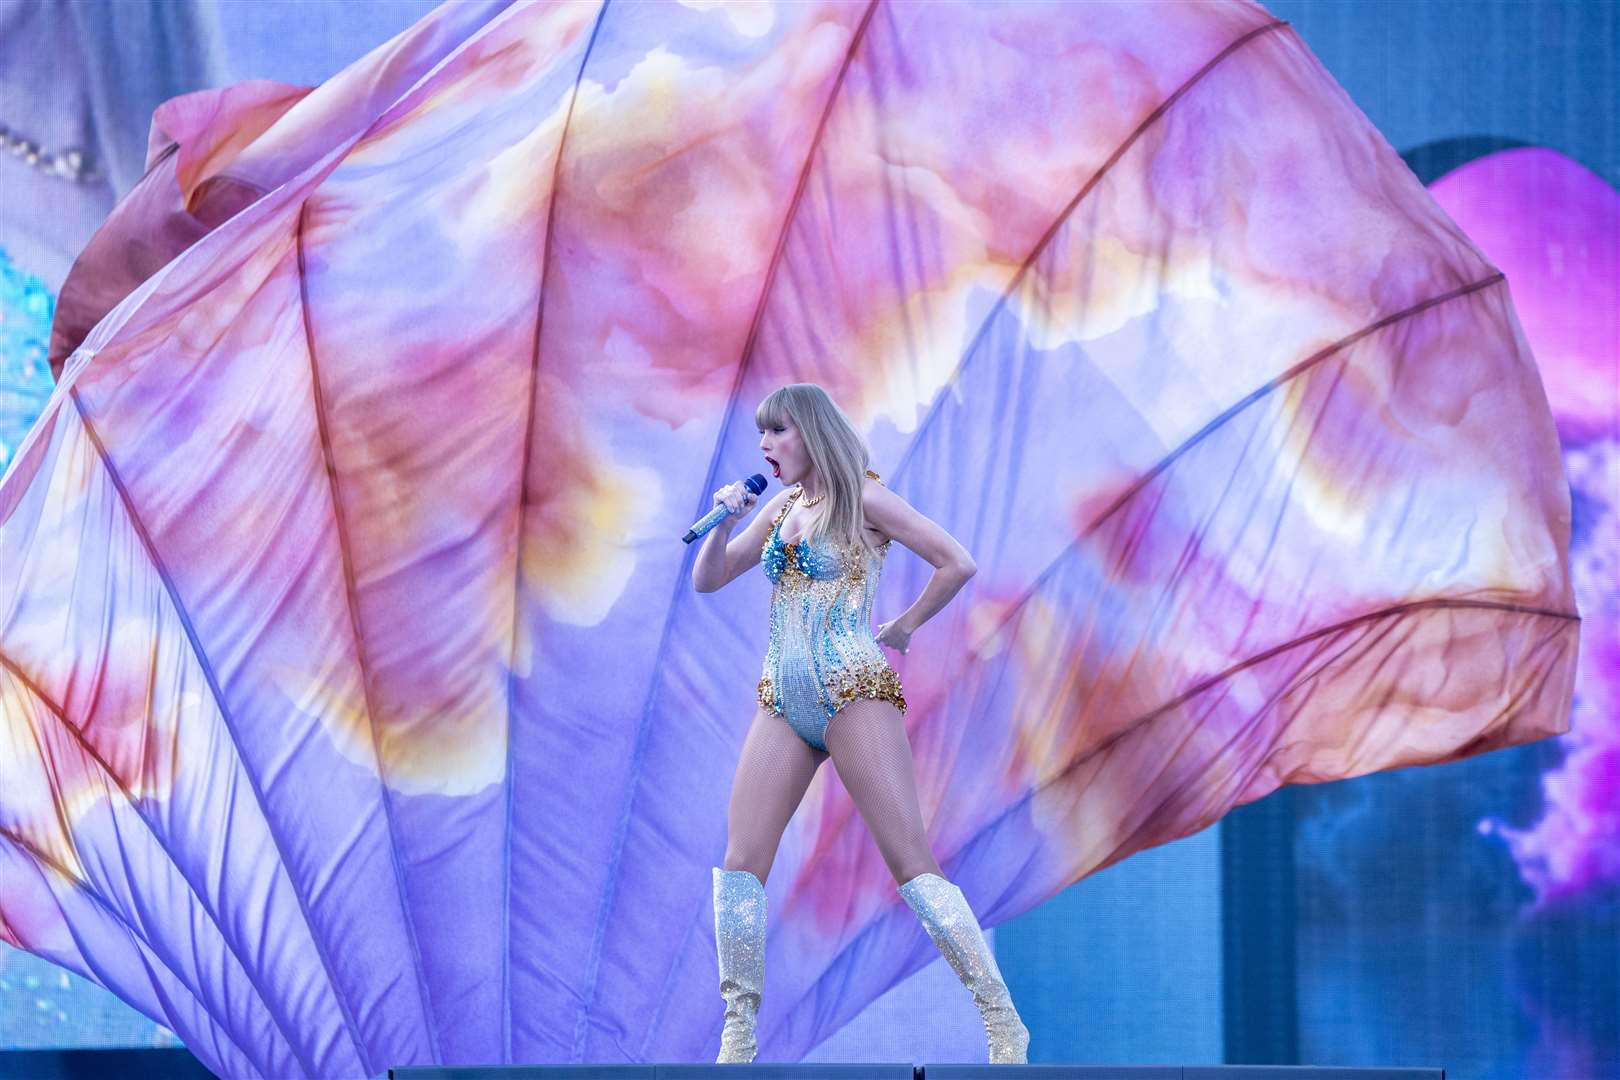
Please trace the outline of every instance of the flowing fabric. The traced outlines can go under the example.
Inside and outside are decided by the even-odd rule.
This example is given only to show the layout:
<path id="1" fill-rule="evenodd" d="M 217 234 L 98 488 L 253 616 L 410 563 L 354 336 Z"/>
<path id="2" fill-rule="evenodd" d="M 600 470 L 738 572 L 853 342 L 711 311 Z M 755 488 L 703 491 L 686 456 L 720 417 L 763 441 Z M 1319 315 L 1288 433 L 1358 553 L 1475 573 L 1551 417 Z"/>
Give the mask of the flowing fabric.
<path id="1" fill-rule="evenodd" d="M 820 382 L 861 426 L 883 481 L 964 543 L 980 572 L 896 662 L 933 852 L 989 926 L 1132 852 L 1195 832 L 1276 788 L 1454 759 L 1565 730 L 1579 634 L 1567 563 L 1570 513 L 1553 421 L 1501 275 L 1444 214 L 1288 27 L 1250 3 L 511 4 L 449 3 L 314 90 L 253 84 L 176 99 L 155 115 L 150 172 L 97 238 L 159 237 L 157 257 L 94 241 L 62 291 L 59 387 L 0 487 L 0 936 L 97 980 L 174 1031 L 225 1076 L 358 1075 L 412 1062 L 711 1060 L 720 1036 L 709 874 L 724 853 L 727 788 L 752 714 L 770 601 L 762 574 L 697 595 L 681 534 L 721 483 L 759 470 L 753 404 L 782 382 Z M 934 954 L 833 771 L 818 772 L 774 866 L 761 1059 L 794 1060 Z M 931 568 L 896 548 L 876 598 L 880 621 L 912 602 Z"/>

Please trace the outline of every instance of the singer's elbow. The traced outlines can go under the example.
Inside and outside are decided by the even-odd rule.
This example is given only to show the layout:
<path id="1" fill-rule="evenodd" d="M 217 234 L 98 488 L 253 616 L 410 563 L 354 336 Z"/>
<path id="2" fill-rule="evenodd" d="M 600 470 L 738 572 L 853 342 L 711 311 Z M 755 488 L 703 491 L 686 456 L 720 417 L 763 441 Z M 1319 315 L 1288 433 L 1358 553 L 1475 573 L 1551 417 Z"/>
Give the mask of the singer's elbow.
<path id="1" fill-rule="evenodd" d="M 969 557 L 959 561 L 955 564 L 955 568 L 960 577 L 965 581 L 971 578 L 976 574 L 977 568 L 976 563 Z"/>

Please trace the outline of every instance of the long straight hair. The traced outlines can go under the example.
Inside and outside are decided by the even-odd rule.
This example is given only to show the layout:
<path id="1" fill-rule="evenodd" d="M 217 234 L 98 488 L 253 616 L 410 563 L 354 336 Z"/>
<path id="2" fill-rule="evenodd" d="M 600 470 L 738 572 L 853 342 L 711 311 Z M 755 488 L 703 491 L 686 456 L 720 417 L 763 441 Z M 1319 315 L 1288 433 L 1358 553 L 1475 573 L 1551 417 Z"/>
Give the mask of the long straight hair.
<path id="1" fill-rule="evenodd" d="M 852 545 L 864 546 L 862 488 L 869 461 L 869 447 L 846 415 L 819 385 L 810 382 L 785 385 L 768 395 L 756 409 L 756 425 L 762 430 L 779 425 L 787 417 L 798 430 L 812 465 L 822 479 L 826 492 L 826 502 L 814 518 L 806 538 L 811 541 L 824 537 Z"/>

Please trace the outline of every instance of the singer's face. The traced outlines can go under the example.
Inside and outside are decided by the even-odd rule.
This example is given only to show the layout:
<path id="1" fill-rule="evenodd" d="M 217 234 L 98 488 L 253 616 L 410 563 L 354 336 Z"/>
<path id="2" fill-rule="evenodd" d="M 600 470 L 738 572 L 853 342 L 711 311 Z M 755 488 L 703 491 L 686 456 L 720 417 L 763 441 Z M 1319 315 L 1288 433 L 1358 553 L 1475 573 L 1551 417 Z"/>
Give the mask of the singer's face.
<path id="1" fill-rule="evenodd" d="M 804 452 L 799 432 L 790 419 L 784 419 L 780 424 L 761 431 L 760 447 L 775 475 L 785 486 L 803 481 L 809 466 L 807 456 Z"/>

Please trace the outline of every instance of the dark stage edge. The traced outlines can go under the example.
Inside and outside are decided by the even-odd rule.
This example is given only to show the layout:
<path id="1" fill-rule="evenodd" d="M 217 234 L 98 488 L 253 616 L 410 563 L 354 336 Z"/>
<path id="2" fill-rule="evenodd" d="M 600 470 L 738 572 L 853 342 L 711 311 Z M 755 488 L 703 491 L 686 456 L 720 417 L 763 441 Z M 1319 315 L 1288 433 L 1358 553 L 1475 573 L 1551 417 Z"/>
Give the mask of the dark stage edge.
<path id="1" fill-rule="evenodd" d="M 721 1064 L 575 1065 L 477 1067 L 415 1067 L 390 1069 L 386 1080 L 1013 1080 L 1263 1080 L 1445 1080 L 1444 1068 L 1366 1068 L 1295 1066 L 1172 1066 L 909 1064 Z"/>
<path id="2" fill-rule="evenodd" d="M 185 1048 L 138 1048 L 54 1049 L 24 1049 L 0 1051 L 0 1080 L 149 1080 L 214 1080 L 214 1076 Z"/>

